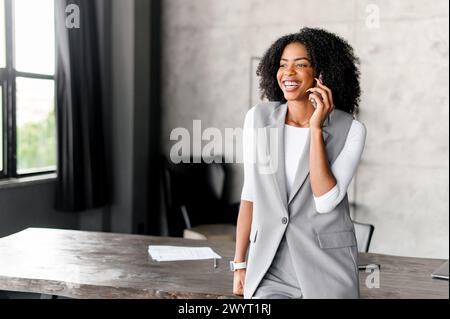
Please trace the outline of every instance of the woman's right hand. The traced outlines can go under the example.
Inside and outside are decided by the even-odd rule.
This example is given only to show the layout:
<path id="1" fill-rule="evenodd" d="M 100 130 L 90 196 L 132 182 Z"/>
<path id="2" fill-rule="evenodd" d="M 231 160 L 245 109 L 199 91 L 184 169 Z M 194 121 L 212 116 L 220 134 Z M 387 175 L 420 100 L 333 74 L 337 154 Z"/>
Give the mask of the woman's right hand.
<path id="1" fill-rule="evenodd" d="M 246 269 L 239 269 L 234 271 L 233 288 L 233 294 L 242 296 L 244 293 L 245 281 Z"/>

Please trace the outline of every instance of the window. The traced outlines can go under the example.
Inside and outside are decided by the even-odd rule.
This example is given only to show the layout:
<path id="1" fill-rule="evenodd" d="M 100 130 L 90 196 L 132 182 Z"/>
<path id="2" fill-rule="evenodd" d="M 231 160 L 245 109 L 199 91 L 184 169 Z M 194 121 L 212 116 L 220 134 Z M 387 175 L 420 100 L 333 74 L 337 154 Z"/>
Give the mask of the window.
<path id="1" fill-rule="evenodd" d="M 55 45 L 54 0 L 0 0 L 0 104 L 2 112 L 0 112 L 0 131 L 2 135 L 0 142 L 0 177 L 4 178 L 38 174 L 56 171 L 56 137 L 55 114 Z"/>

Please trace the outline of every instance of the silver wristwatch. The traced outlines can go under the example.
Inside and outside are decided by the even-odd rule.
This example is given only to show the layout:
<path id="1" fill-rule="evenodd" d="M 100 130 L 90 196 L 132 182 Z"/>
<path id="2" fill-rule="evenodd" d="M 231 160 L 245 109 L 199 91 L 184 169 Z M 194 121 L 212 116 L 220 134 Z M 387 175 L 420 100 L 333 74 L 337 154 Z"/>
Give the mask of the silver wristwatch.
<path id="1" fill-rule="evenodd" d="M 247 267 L 247 263 L 245 262 L 238 262 L 230 261 L 230 270 L 233 271 L 240 269 L 245 269 Z"/>

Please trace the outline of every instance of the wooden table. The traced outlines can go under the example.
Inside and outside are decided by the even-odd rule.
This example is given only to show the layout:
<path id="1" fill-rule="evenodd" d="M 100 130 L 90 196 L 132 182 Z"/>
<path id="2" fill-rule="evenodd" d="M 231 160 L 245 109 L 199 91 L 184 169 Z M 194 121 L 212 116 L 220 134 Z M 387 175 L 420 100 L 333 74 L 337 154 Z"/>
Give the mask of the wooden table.
<path id="1" fill-rule="evenodd" d="M 240 298 L 232 294 L 232 274 L 228 269 L 228 264 L 234 254 L 234 243 L 225 241 L 206 241 L 177 238 L 65 230 L 34 228 L 29 228 L 18 233 L 0 239 L 0 290 L 31 292 L 75 298 Z M 364 254 L 364 258 L 372 262 L 381 264 L 380 281 L 380 288 L 367 288 L 365 283 L 368 276 L 374 274 L 360 271 L 361 293 L 363 298 L 449 298 L 448 281 L 432 279 L 429 274 L 441 264 L 443 260 L 401 257 L 373 254 Z M 201 246 L 209 246 L 221 256 L 215 269 L 212 260 L 165 262 L 152 261 L 147 249 L 150 244 L 154 245 Z"/>

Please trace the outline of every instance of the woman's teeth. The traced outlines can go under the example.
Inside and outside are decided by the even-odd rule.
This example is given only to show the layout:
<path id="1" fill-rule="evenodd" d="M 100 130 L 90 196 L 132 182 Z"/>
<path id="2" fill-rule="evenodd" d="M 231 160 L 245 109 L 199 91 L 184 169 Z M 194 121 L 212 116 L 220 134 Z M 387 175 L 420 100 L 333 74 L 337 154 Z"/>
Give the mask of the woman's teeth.
<path id="1" fill-rule="evenodd" d="M 297 82 L 289 81 L 285 81 L 284 83 L 286 90 L 291 91 L 291 90 L 295 90 L 298 86 L 299 88 L 299 83 Z"/>

